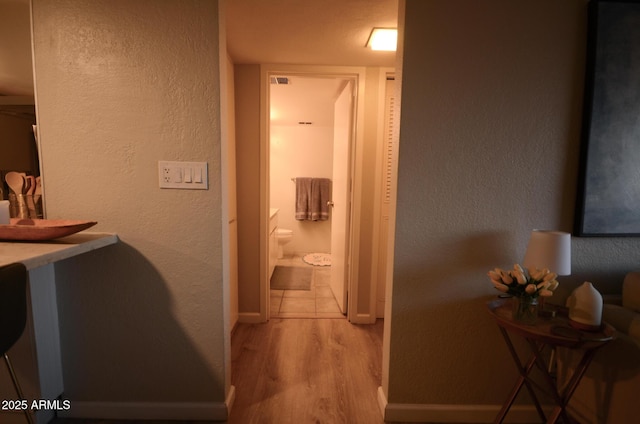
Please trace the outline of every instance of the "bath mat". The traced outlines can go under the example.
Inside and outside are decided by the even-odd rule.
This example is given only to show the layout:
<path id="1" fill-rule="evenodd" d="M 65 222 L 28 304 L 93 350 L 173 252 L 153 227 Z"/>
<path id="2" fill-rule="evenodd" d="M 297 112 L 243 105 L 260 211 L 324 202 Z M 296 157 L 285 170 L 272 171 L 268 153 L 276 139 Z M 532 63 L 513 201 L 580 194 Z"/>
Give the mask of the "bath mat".
<path id="1" fill-rule="evenodd" d="M 311 253 L 306 255 L 302 258 L 305 263 L 316 266 L 331 266 L 331 255 L 326 253 Z"/>
<path id="2" fill-rule="evenodd" d="M 270 281 L 270 288 L 280 290 L 310 290 L 313 270 L 311 268 L 284 266 L 276 266 Z"/>

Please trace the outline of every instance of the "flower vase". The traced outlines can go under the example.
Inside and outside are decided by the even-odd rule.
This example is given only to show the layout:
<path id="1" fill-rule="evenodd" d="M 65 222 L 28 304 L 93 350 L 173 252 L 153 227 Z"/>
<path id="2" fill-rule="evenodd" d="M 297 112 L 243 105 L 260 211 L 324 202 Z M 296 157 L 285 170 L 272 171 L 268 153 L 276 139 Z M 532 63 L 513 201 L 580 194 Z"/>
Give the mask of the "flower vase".
<path id="1" fill-rule="evenodd" d="M 525 296 L 520 297 L 512 297 L 512 319 L 517 322 L 528 325 L 532 325 L 536 323 L 538 312 L 538 301 L 537 297 Z"/>

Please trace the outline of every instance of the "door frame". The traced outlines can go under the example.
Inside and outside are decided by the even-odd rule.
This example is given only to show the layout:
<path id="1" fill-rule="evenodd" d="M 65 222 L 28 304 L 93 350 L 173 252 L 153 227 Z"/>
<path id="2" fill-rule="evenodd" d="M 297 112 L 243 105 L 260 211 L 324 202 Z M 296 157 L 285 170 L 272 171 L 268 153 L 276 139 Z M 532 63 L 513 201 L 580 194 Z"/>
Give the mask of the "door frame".
<path id="1" fill-rule="evenodd" d="M 350 222 L 348 236 L 348 254 L 346 260 L 348 268 L 346 285 L 348 293 L 347 302 L 347 318 L 350 322 L 359 323 L 357 312 L 358 286 L 358 267 L 361 211 L 362 203 L 362 174 L 364 131 L 364 96 L 366 69 L 362 67 L 264 64 L 260 66 L 260 209 L 260 238 L 259 242 L 260 252 L 260 320 L 264 322 L 268 321 L 270 313 L 269 272 L 269 205 L 270 193 L 269 189 L 270 121 L 270 76 L 274 74 L 333 77 L 353 80 L 355 101 L 352 103 L 354 108 L 351 147 L 351 197 Z"/>
<path id="2" fill-rule="evenodd" d="M 372 309 L 371 315 L 376 318 L 384 318 L 389 315 L 385 314 L 386 304 L 390 303 L 389 296 L 391 288 L 393 260 L 393 233 L 392 229 L 393 222 L 389 221 L 389 226 L 385 234 L 382 233 L 383 208 L 382 204 L 384 196 L 386 172 L 385 165 L 385 139 L 386 135 L 384 131 L 385 125 L 387 90 L 386 86 L 388 78 L 397 79 L 396 69 L 392 67 L 383 67 L 379 69 L 378 84 L 377 136 L 376 140 L 377 146 L 376 172 L 375 176 L 376 182 L 374 193 L 374 203 L 373 232 L 372 241 L 374 245 L 380 247 L 372 251 L 371 269 L 372 285 L 370 302 Z M 389 129 L 394 136 L 391 169 L 391 185 L 390 190 L 395 194 L 395 173 L 396 165 L 395 161 L 397 157 L 398 133 L 397 123 L 398 119 L 398 111 L 394 117 L 395 126 Z M 392 194 L 389 206 L 389 220 L 391 220 L 391 214 L 396 197 Z M 386 275 L 379 274 L 379 265 L 383 260 L 386 264 Z M 380 288 L 384 294 L 382 315 L 379 309 L 380 295 Z M 380 245 L 383 238 L 386 238 L 386 250 Z M 394 96 L 398 99 L 397 90 L 394 90 Z"/>

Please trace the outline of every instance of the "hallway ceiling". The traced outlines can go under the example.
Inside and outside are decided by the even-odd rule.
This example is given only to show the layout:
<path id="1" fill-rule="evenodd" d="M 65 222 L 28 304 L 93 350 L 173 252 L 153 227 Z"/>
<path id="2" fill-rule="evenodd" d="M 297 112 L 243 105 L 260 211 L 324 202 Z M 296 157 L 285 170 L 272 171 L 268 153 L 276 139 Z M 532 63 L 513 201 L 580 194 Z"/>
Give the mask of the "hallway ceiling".
<path id="1" fill-rule="evenodd" d="M 230 0 L 226 2 L 228 51 L 235 64 L 284 64 L 395 67 L 395 52 L 376 52 L 364 47 L 373 27 L 397 27 L 398 0 Z M 298 125 L 298 121 L 309 121 L 318 126 L 333 125 L 332 106 L 342 82 L 335 79 L 309 78 L 288 75 L 292 81 L 290 85 L 271 85 L 272 123 L 280 125 Z"/>
<path id="2" fill-rule="evenodd" d="M 227 43 L 230 56 L 236 64 L 287 64 L 395 67 L 395 52 L 376 52 L 364 47 L 373 27 L 397 27 L 398 0 L 315 0 L 311 1 L 293 0 L 231 0 L 226 2 L 227 26 Z"/>

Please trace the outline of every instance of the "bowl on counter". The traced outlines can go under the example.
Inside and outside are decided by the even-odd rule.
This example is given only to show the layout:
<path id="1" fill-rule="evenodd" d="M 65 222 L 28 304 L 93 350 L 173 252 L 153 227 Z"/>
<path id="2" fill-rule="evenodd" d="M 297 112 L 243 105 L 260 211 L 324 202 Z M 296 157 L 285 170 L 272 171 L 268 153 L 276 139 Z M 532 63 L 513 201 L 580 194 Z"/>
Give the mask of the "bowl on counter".
<path id="1" fill-rule="evenodd" d="M 0 225 L 0 240 L 9 241 L 46 241 L 71 235 L 89 228 L 97 224 L 97 221 L 63 220 L 35 219 L 11 218 L 9 225 Z"/>

